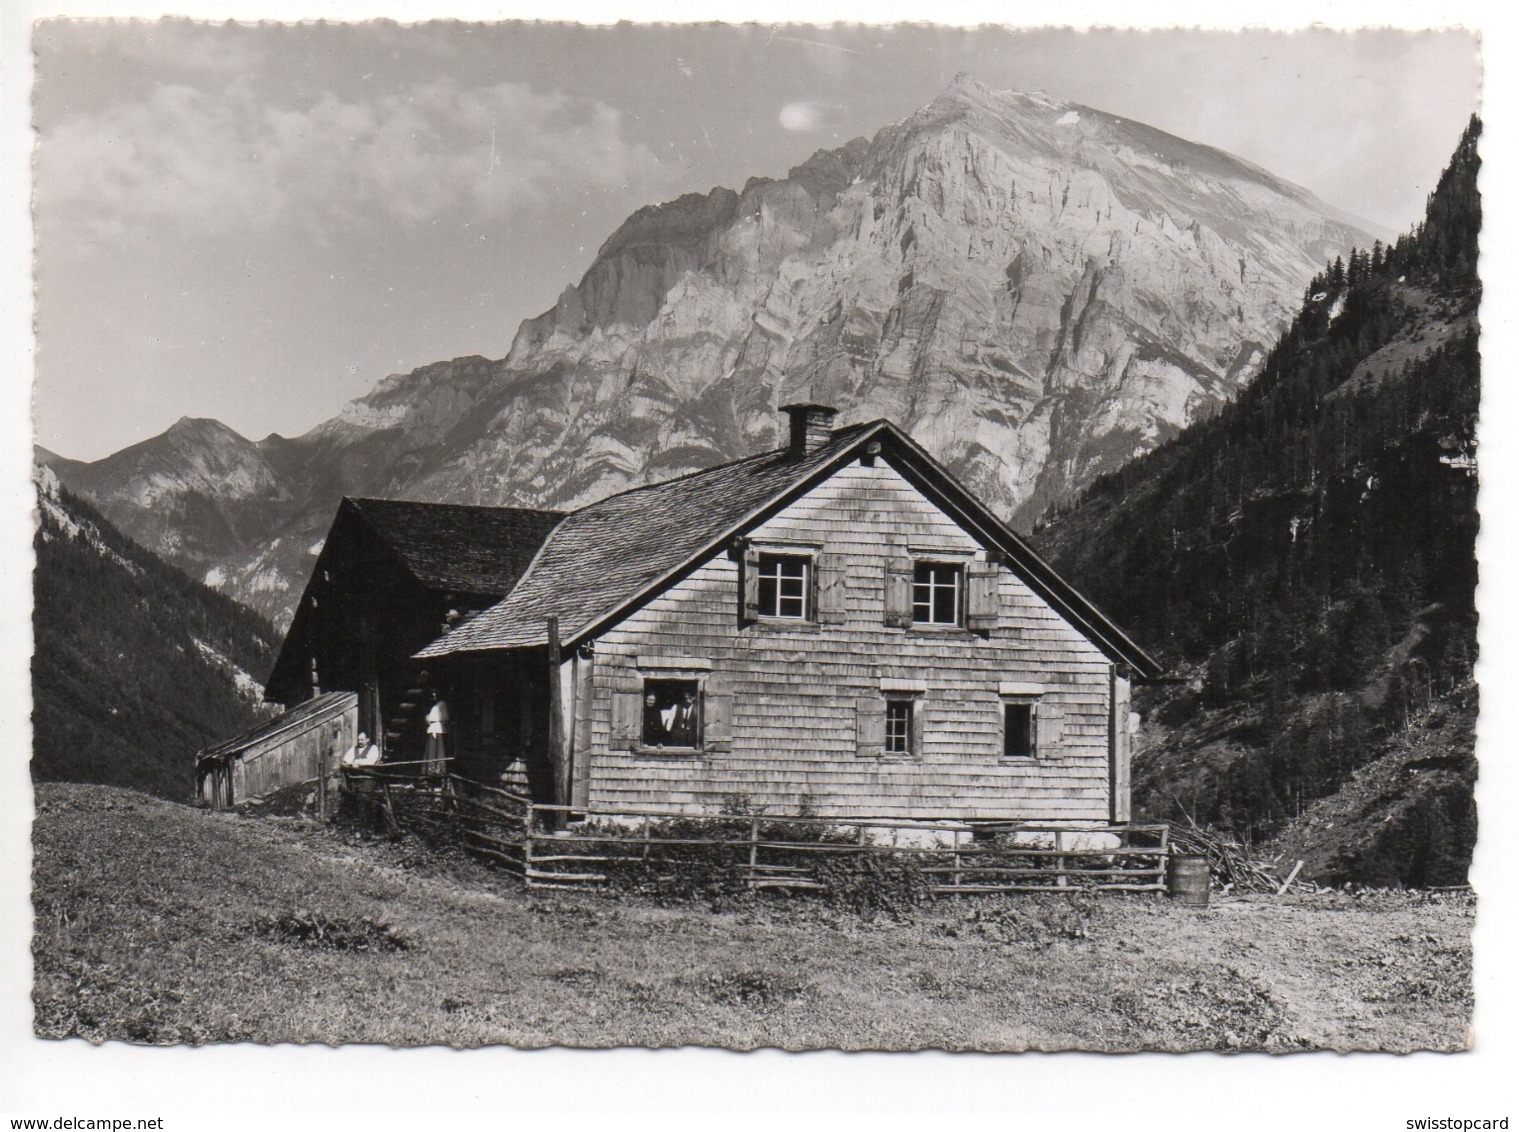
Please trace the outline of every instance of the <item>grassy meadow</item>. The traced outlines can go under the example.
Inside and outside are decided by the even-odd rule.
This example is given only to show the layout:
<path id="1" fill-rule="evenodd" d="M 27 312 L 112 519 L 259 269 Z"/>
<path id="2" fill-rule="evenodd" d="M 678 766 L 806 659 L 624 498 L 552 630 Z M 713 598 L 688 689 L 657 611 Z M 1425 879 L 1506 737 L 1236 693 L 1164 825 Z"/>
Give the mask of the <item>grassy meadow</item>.
<path id="1" fill-rule="evenodd" d="M 587 894 L 536 894 L 478 864 L 442 859 L 413 845 L 320 827 L 304 818 L 210 813 L 109 786 L 39 785 L 34 874 L 35 1031 L 41 1037 L 158 1044 L 237 1041 L 602 1047 L 705 1045 L 738 1049 L 1159 1050 L 1462 1050 L 1469 1042 L 1473 900 L 1456 894 L 1370 893 L 1215 899 L 1208 909 L 1185 909 L 1155 897 L 1006 897 L 937 901 L 898 919 L 865 918 L 801 898 L 746 896 L 720 911 Z"/>

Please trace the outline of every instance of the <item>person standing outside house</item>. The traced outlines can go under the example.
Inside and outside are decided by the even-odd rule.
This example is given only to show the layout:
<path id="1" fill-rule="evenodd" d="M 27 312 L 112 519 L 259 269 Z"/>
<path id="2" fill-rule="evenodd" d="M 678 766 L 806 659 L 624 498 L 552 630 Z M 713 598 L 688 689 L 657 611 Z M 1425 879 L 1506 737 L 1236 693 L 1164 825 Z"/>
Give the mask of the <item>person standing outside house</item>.
<path id="1" fill-rule="evenodd" d="M 434 702 L 426 715 L 427 733 L 423 772 L 429 776 L 441 776 L 447 773 L 446 737 L 449 720 L 449 711 L 447 702 L 434 690 L 433 694 Z"/>

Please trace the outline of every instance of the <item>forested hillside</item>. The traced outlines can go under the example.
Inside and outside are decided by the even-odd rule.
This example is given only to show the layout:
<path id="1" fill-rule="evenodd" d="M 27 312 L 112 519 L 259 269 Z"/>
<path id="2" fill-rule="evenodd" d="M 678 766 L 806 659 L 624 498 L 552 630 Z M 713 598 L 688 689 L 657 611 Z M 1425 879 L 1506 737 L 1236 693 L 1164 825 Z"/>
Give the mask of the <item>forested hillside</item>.
<path id="1" fill-rule="evenodd" d="M 1135 769 L 1136 805 L 1151 818 L 1182 818 L 1229 827 L 1249 840 L 1282 835 L 1325 878 L 1448 884 L 1463 880 L 1475 835 L 1473 753 L 1477 488 L 1474 434 L 1479 400 L 1477 236 L 1481 222 L 1475 119 L 1429 201 L 1425 222 L 1388 248 L 1379 243 L 1329 267 L 1309 285 L 1300 314 L 1271 352 L 1262 373 L 1236 402 L 1094 486 L 1040 526 L 1034 541 L 1062 570 L 1170 666 L 1179 683 L 1150 688 L 1140 699 L 1149 723 Z M 1382 760 L 1398 760 L 1399 774 L 1379 773 Z M 1309 833 L 1334 828 L 1333 847 Z"/>
<path id="2" fill-rule="evenodd" d="M 89 505 L 61 489 L 50 472 L 41 469 L 39 487 L 40 524 L 35 537 L 33 696 L 33 777 L 38 780 L 86 781 L 128 786 L 184 801 L 193 791 L 193 756 L 200 747 L 244 729 L 271 712 L 260 704 L 260 680 L 273 662 L 273 629 L 258 615 L 197 583 L 121 535 Z"/>

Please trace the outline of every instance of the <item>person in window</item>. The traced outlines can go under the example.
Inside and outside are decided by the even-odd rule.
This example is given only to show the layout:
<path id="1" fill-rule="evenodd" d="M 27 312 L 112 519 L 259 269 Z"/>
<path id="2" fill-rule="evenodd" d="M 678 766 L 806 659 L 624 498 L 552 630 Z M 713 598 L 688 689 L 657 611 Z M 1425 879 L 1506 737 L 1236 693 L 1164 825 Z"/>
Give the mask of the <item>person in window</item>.
<path id="1" fill-rule="evenodd" d="M 669 732 L 658 704 L 659 696 L 651 691 L 645 694 L 642 740 L 645 745 L 658 747 L 668 745 Z M 671 707 L 672 717 L 674 709 Z"/>
<path id="2" fill-rule="evenodd" d="M 667 716 L 666 726 L 669 736 L 670 745 L 678 747 L 696 747 L 699 740 L 699 723 L 696 692 L 694 688 L 683 688 L 679 701 L 661 715 Z"/>

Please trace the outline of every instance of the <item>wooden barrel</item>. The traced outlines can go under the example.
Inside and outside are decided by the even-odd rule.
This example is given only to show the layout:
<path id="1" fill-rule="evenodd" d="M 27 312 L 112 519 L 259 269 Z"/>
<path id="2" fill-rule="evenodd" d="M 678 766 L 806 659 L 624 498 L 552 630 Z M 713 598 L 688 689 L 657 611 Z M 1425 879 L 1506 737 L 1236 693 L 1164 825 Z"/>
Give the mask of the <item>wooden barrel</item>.
<path id="1" fill-rule="evenodd" d="M 1199 855 L 1173 854 L 1168 859 L 1167 890 L 1170 897 L 1190 906 L 1207 906 L 1209 898 L 1210 877 L 1207 858 Z"/>

